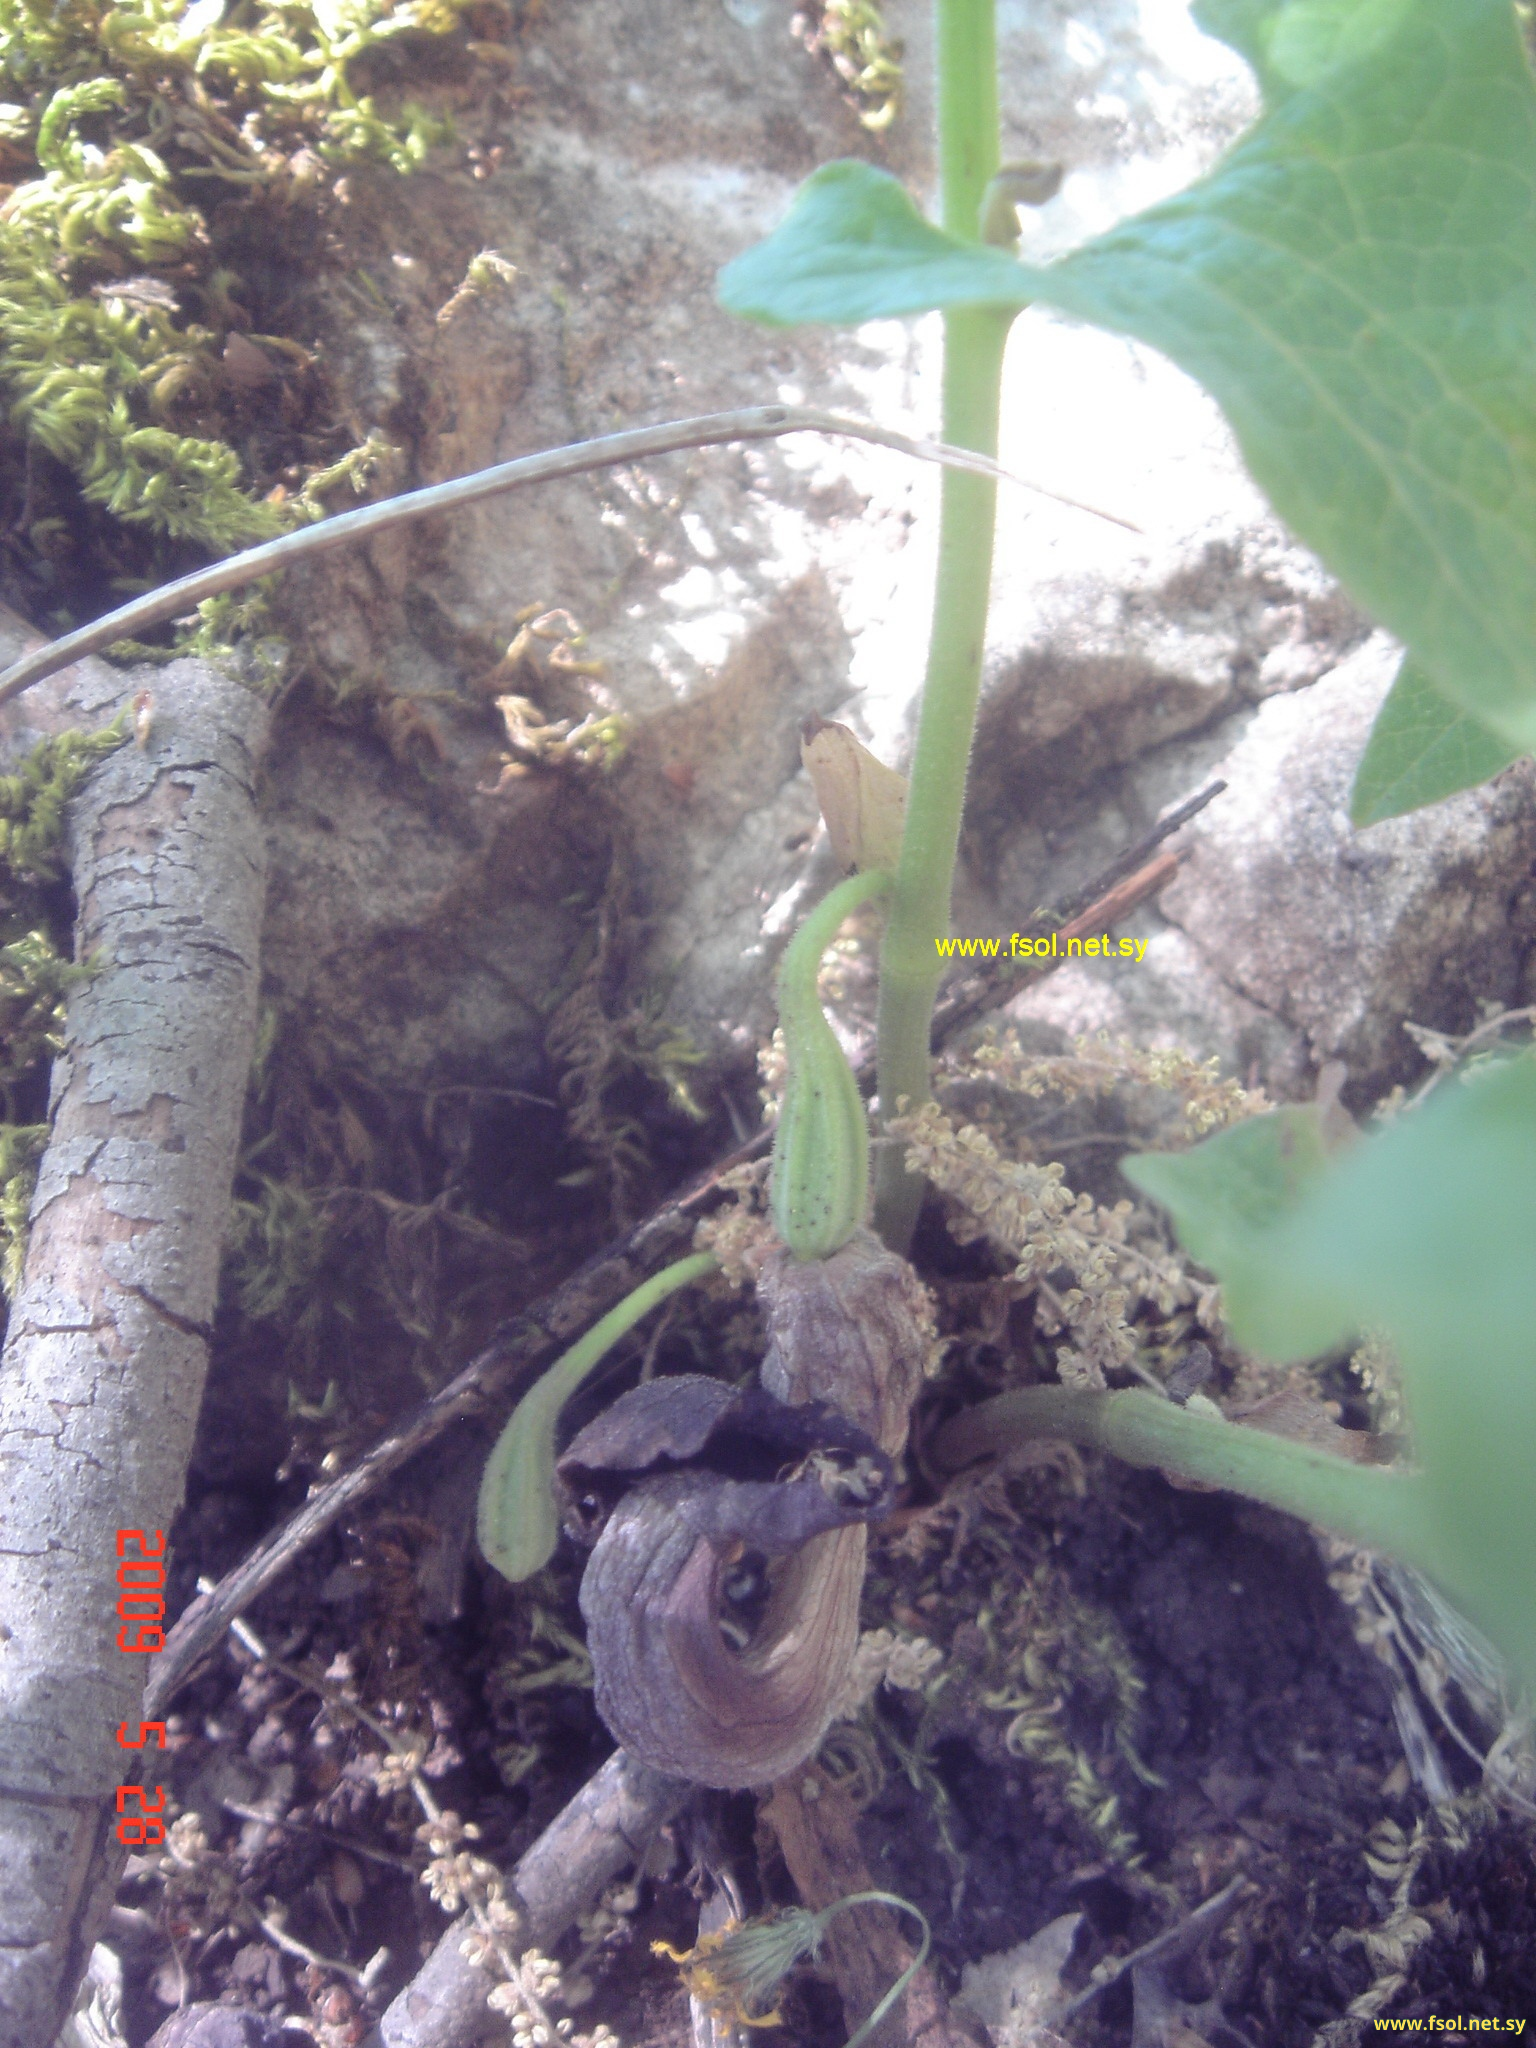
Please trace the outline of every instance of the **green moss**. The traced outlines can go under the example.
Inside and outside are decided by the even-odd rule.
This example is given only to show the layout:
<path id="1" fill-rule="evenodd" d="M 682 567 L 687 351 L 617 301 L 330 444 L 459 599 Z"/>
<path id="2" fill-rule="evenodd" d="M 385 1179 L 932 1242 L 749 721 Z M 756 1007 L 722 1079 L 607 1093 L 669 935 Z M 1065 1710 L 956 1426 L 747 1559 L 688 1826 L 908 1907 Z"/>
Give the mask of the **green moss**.
<path id="1" fill-rule="evenodd" d="M 22 882 L 33 884 L 56 880 L 61 868 L 65 808 L 92 766 L 124 743 L 128 732 L 128 715 L 125 711 L 108 727 L 92 734 L 72 730 L 43 740 L 12 775 L 0 775 L 0 864 Z"/>
<path id="2" fill-rule="evenodd" d="M 28 1220 L 40 1160 L 47 1141 L 49 1128 L 46 1124 L 26 1125 L 0 1123 L 0 1283 L 8 1300 L 13 1298 L 19 1285 L 24 1263 Z"/>
<path id="3" fill-rule="evenodd" d="M 76 966 L 60 955 L 48 931 L 35 928 L 0 946 L 0 1086 L 12 1091 L 41 1062 L 52 1058 L 61 1048 L 65 1006 L 69 991 L 90 973 L 88 968 Z"/>
<path id="4" fill-rule="evenodd" d="M 864 127 L 878 133 L 889 127 L 899 112 L 903 94 L 903 44 L 889 32 L 881 10 L 872 0 L 824 0 L 820 19 L 809 35 L 809 47 L 826 56 L 848 89 L 848 97 Z"/>
<path id="5" fill-rule="evenodd" d="M 300 1186 L 257 1176 L 252 1197 L 233 1201 L 226 1240 L 226 1280 L 243 1315 L 252 1319 L 278 1318 L 302 1306 L 312 1294 L 327 1252 L 329 1234 L 321 1202 Z"/>
<path id="6" fill-rule="evenodd" d="M 1009 1717 L 1003 1740 L 1008 1751 L 1053 1775 L 1062 1800 L 1097 1839 L 1104 1856 L 1128 1871 L 1139 1870 L 1145 1858 L 1134 1834 L 1124 1823 L 1119 1796 L 1108 1786 L 1095 1753 L 1108 1733 L 1119 1756 L 1142 1783 L 1161 1784 L 1140 1760 L 1133 1739 L 1145 1686 L 1112 1615 L 1077 1599 L 1048 1562 L 1040 1564 L 1022 1588 L 1011 1578 L 995 1582 L 976 1623 L 991 1653 L 991 1681 L 979 1693 L 980 1705 Z M 1098 1722 L 1102 1740 L 1091 1749 L 1074 1735 L 1074 1722 Z"/>
<path id="7" fill-rule="evenodd" d="M 408 35 L 443 36 L 459 24 L 462 0 L 41 0 L 0 0 L 0 171 L 13 185 L 0 211 L 0 396 L 25 462 L 13 488 L 42 589 L 58 588 L 52 565 L 71 545 L 72 508 L 33 467 L 39 453 L 72 474 L 83 502 L 149 539 L 224 554 L 322 515 L 326 491 L 362 487 L 387 451 L 375 436 L 338 460 L 311 468 L 299 489 L 262 500 L 225 433 L 229 382 L 220 357 L 230 334 L 249 327 L 235 274 L 219 266 L 202 203 L 205 198 L 297 201 L 330 173 L 366 161 L 409 172 L 449 130 L 417 105 L 385 112 L 357 81 L 369 54 Z M 65 805 L 92 763 L 126 737 L 124 719 L 105 733 L 51 738 L 0 785 L 0 1260 L 8 1290 L 19 1274 L 31 1191 L 47 1128 L 22 1113 L 42 1108 L 48 1062 L 61 1045 L 66 995 L 87 971 L 68 960 L 67 905 L 56 890 Z M 324 1237 L 312 1212 L 297 1214 L 288 1192 L 268 1184 L 237 1212 L 254 1312 L 270 1312 L 311 1280 Z M 208 601 L 174 651 L 212 655 L 242 640 L 275 676 L 283 667 L 263 588 Z M 160 560 L 100 541 L 85 584 Z M 261 337 L 277 355 L 303 353 L 277 337 Z"/>
<path id="8" fill-rule="evenodd" d="M 245 324 L 231 298 L 232 277 L 215 269 L 202 194 L 294 192 L 332 168 L 373 160 L 407 173 L 449 130 L 415 104 L 388 114 L 354 83 L 358 60 L 405 35 L 442 35 L 454 27 L 467 0 L 314 0 L 237 0 L 232 8 L 206 0 L 0 0 L 0 94 L 0 152 L 33 164 L 0 211 L 0 384 L 22 436 L 73 471 L 85 499 L 128 526 L 221 554 L 274 535 L 319 512 L 318 494 L 359 457 L 314 473 L 298 494 L 273 502 L 254 497 L 237 452 L 219 434 L 187 430 L 189 411 L 216 425 L 227 331 Z M 183 309 L 201 303 L 201 323 Z"/>

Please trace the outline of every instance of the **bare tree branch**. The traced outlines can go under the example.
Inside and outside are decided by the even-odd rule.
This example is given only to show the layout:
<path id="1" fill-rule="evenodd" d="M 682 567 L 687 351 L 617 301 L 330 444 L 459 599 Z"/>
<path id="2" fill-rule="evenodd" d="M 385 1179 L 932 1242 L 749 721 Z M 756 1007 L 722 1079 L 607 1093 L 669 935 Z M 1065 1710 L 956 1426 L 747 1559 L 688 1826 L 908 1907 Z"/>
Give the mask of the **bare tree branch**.
<path id="1" fill-rule="evenodd" d="M 101 727 L 142 684 L 154 695 L 146 745 L 123 747 L 97 769 L 70 809 L 71 862 L 78 901 L 77 954 L 97 967 L 69 1004 L 66 1048 L 53 1069 L 54 1134 L 41 1166 L 23 1282 L 12 1305 L 0 1385 L 0 2048 L 36 2048 L 53 2040 L 111 1902 L 122 1853 L 112 1838 L 116 1787 L 128 1778 L 155 1781 L 155 1750 L 119 1747 L 119 1723 L 137 1724 L 148 1658 L 119 1648 L 119 1581 L 118 1531 L 144 1530 L 149 1553 L 179 1508 L 204 1379 L 221 1247 L 255 1026 L 265 849 L 251 784 L 268 712 L 233 676 L 198 661 L 126 674 L 84 661 L 4 725 L 8 752 L 64 727 Z M 0 614 L 0 641 L 16 652 L 30 636 L 11 614 Z"/>

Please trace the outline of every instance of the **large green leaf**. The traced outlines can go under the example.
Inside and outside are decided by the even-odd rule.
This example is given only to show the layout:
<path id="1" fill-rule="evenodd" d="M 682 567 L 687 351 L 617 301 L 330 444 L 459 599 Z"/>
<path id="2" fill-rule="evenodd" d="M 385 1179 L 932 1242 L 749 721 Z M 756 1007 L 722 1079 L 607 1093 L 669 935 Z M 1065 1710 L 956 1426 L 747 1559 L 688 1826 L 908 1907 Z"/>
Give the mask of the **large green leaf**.
<path id="1" fill-rule="evenodd" d="M 1255 477 L 1299 536 L 1323 557 L 1366 607 L 1405 641 L 1435 687 L 1521 750 L 1536 746 L 1536 94 L 1510 0 L 1295 0 L 1266 8 L 1249 0 L 1207 0 L 1204 18 L 1258 64 L 1268 111 L 1207 179 L 1043 270 L 1025 271 L 1031 296 L 1158 347 L 1196 377 L 1223 405 Z"/>
<path id="2" fill-rule="evenodd" d="M 1350 801 L 1350 819 L 1359 828 L 1416 810 L 1486 781 L 1516 759 L 1523 750 L 1491 732 L 1436 689 L 1411 659 L 1405 659 L 1376 719 L 1356 773 Z"/>
<path id="3" fill-rule="evenodd" d="M 1176 1219 L 1182 1244 L 1204 1265 L 1221 1278 L 1231 1320 L 1256 1319 L 1272 1343 L 1293 1336 L 1289 1326 L 1278 1332 L 1261 1324 L 1268 1304 L 1268 1247 L 1277 1228 L 1297 1212 L 1306 1194 L 1317 1186 L 1326 1171 L 1327 1152 L 1317 1107 L 1299 1104 L 1240 1122 L 1184 1153 L 1138 1155 L 1122 1160 L 1122 1170 L 1132 1184 L 1164 1205 Z M 1301 1349 L 1304 1356 L 1325 1348 L 1338 1333 L 1339 1309 L 1332 1301 L 1313 1308 Z"/>
<path id="4" fill-rule="evenodd" d="M 940 308 L 985 305 L 1018 311 L 1030 296 L 1019 265 L 1000 249 L 962 242 L 926 221 L 897 179 L 863 162 L 851 160 L 825 164 L 803 184 L 784 223 L 774 234 L 729 264 L 718 279 L 719 299 L 731 312 L 769 324 L 855 324 L 872 318 L 905 316 Z"/>
<path id="5" fill-rule="evenodd" d="M 1475 1076 L 1357 1146 L 1305 1186 L 1271 1181 L 1270 1221 L 1216 1243 L 1207 1230 L 1207 1211 L 1232 1185 L 1225 1155 L 1241 1126 L 1174 1160 L 1136 1162 L 1132 1174 L 1167 1203 L 1187 1240 L 1222 1279 L 1231 1327 L 1239 1342 L 1278 1358 L 1303 1358 L 1369 1327 L 1386 1331 L 1402 1363 L 1415 1448 L 1425 1474 L 1429 1537 L 1445 1587 L 1536 1683 L 1536 1060 L 1526 1055 Z"/>

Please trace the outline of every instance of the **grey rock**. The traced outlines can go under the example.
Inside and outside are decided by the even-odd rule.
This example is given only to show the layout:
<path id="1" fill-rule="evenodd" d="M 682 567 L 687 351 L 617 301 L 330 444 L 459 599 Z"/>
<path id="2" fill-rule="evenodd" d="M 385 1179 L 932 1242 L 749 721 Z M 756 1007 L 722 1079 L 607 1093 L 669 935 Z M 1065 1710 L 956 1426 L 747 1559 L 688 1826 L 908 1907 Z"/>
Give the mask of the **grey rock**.
<path id="1" fill-rule="evenodd" d="M 1343 1060 L 1350 1070 L 1350 1101 L 1360 1107 L 1423 1065 L 1402 1024 L 1465 1032 L 1478 1021 L 1479 1007 L 1528 1003 L 1536 916 L 1536 769 L 1522 761 L 1488 784 L 1410 815 L 1356 831 L 1347 818 L 1350 786 L 1368 731 L 1395 672 L 1400 650 L 1377 634 L 1362 649 L 1305 692 L 1264 702 L 1216 769 L 1230 787 L 1188 828 L 1183 869 L 1138 928 L 1150 939 L 1144 963 L 1075 963 L 1017 1005 L 1019 1013 L 1066 1028 L 1170 1036 L 1220 1054 L 1239 1073 L 1255 1071 L 1281 1093 L 1296 1093 L 1325 1060 Z"/>
<path id="2" fill-rule="evenodd" d="M 372 671 L 424 708 L 440 755 L 413 779 L 363 736 L 304 731 L 270 770 L 275 844 L 266 960 L 279 1006 L 323 1015 L 334 1046 L 386 1086 L 487 1079 L 525 1085 L 539 1072 L 548 1014 L 590 946 L 595 904 L 618 862 L 636 935 L 617 1000 L 656 998 L 715 1060 L 742 1058 L 772 1025 L 772 973 L 785 936 L 832 871 L 794 735 L 807 712 L 844 716 L 898 766 L 909 753 L 934 570 L 937 476 L 882 448 L 797 439 L 679 455 L 498 500 L 320 566 L 298 590 L 333 665 Z M 908 47 L 909 104 L 886 138 L 861 130 L 831 75 L 758 0 L 679 0 L 669 7 L 552 9 L 527 31 L 502 170 L 484 184 L 453 168 L 352 194 L 358 234 L 390 250 L 370 271 L 389 312 L 338 283 L 322 308 L 328 350 L 357 414 L 404 450 L 403 486 L 632 423 L 772 399 L 804 399 L 930 432 L 938 420 L 938 321 L 870 323 L 854 332 L 763 331 L 729 319 L 713 302 L 716 269 L 781 219 L 797 183 L 822 160 L 855 154 L 886 165 L 921 193 L 931 184 L 928 6 L 893 0 L 887 16 Z M 985 688 L 954 930 L 1007 930 L 1084 878 L 1237 747 L 1285 746 L 1313 714 L 1291 707 L 1365 643 L 1370 625 L 1267 512 L 1213 403 L 1154 352 L 1034 309 L 1016 324 L 1006 372 L 1002 460 L 1017 473 L 1131 523 L 1119 526 L 1034 491 L 1003 490 Z M 1041 1006 L 1205 1046 L 1284 1087 L 1303 1085 L 1313 1060 L 1343 1050 L 1365 1076 L 1397 1071 L 1401 995 L 1435 1007 L 1485 937 L 1499 954 L 1474 970 L 1479 990 L 1514 985 L 1515 955 L 1480 912 L 1422 986 L 1389 965 L 1406 860 L 1388 827 L 1350 852 L 1286 864 L 1287 946 L 1229 972 L 1236 934 L 1192 909 L 1156 926 L 1149 965 L 1078 1002 L 1070 977 Z M 1193 29 L 1183 0 L 1010 0 L 999 10 L 1005 154 L 1060 159 L 1060 194 L 1021 220 L 1025 256 L 1046 259 L 1198 177 L 1256 113 L 1253 81 L 1235 56 Z M 609 668 L 597 694 L 633 722 L 628 758 L 600 791 L 543 770 L 488 797 L 491 713 L 441 708 L 463 681 L 449 644 L 457 629 L 503 631 L 528 604 L 570 606 Z M 1468 812 L 1457 867 L 1497 902 L 1519 834 Z M 438 326 L 467 254 L 490 245 L 517 266 L 517 282 Z M 1264 801 L 1305 803 L 1300 742 L 1293 772 Z M 1309 896 L 1344 879 L 1348 909 Z"/>
<path id="3" fill-rule="evenodd" d="M 355 179 L 354 217 L 389 234 L 390 259 L 371 268 L 390 313 L 338 285 L 327 306 L 327 349 L 364 423 L 406 450 L 406 481 L 427 481 L 632 422 L 784 396 L 930 431 L 937 419 L 937 322 L 876 322 L 854 332 L 763 331 L 729 319 L 713 302 L 716 269 L 780 219 L 797 183 L 821 161 L 854 153 L 883 163 L 921 192 L 931 181 L 928 8 L 897 0 L 889 20 L 908 45 L 909 104 L 887 139 L 867 134 L 777 9 L 683 0 L 669 8 L 554 10 L 526 35 L 503 170 L 483 185 L 451 170 L 371 191 Z M 771 1024 L 771 970 L 799 908 L 830 876 L 794 737 L 802 717 L 845 708 L 891 760 L 907 752 L 931 591 L 937 477 L 884 449 L 800 439 L 739 451 L 700 451 L 496 501 L 314 572 L 303 599 L 333 665 L 381 669 L 392 687 L 425 700 L 455 683 L 421 618 L 420 591 L 453 626 L 503 628 L 524 604 L 570 605 L 608 665 L 608 696 L 635 723 L 631 753 L 613 783 L 647 940 L 633 972 L 709 1050 L 744 1049 Z M 1364 626 L 1269 519 L 1209 401 L 1145 349 L 1032 312 L 1019 323 L 1010 359 L 1004 460 L 1050 489 L 1099 503 L 1141 527 L 1136 534 L 1034 492 L 1005 491 L 970 895 L 959 902 L 1008 916 L 1038 883 L 1043 792 L 1071 788 L 1330 665 Z M 285 1008 L 321 1007 L 341 1046 L 384 1081 L 490 1069 L 517 1079 L 536 1057 L 549 997 L 576 956 L 607 844 L 576 789 L 534 778 L 498 808 L 467 792 L 493 733 L 428 708 L 446 741 L 433 789 L 413 789 L 379 748 L 344 735 L 303 740 L 272 766 L 276 842 L 268 959 Z M 1190 29 L 1182 6 L 1098 0 L 1091 7 L 1005 6 L 1001 23 L 1006 151 L 1058 157 L 1068 170 L 1059 196 L 1024 222 L 1027 254 L 1048 255 L 1197 175 L 1253 114 L 1252 81 L 1232 55 Z M 518 267 L 516 285 L 437 327 L 467 253 L 491 245 Z"/>
<path id="4" fill-rule="evenodd" d="M 188 2006 L 171 2015 L 152 2036 L 147 2048 L 295 2048 L 306 2036 L 263 2014 L 226 2005 L 202 2002 Z"/>

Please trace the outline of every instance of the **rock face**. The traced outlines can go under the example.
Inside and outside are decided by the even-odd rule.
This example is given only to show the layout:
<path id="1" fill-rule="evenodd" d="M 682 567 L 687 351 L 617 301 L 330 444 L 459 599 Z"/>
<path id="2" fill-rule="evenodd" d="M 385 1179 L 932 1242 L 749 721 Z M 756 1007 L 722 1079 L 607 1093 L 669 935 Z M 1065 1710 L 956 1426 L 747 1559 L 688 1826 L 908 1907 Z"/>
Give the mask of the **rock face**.
<path id="1" fill-rule="evenodd" d="M 1229 787 L 1189 829 L 1186 864 L 1143 925 L 1150 942 L 1142 965 L 1070 966 L 1017 1011 L 1074 1028 L 1109 1028 L 1142 1037 L 1173 1025 L 1241 1070 L 1256 1065 L 1276 1086 L 1300 1087 L 1311 1067 L 1341 1059 L 1350 1070 L 1353 1101 L 1362 1107 L 1419 1062 L 1403 1021 L 1462 1031 L 1476 1023 L 1478 1006 L 1513 1007 L 1531 1000 L 1529 963 L 1536 934 L 1536 780 L 1530 761 L 1430 809 L 1357 832 L 1348 821 L 1349 789 L 1365 738 L 1396 669 L 1398 649 L 1376 634 L 1356 654 L 1304 692 L 1263 703 L 1216 771 Z"/>
<path id="2" fill-rule="evenodd" d="M 771 1024 L 771 969 L 799 907 L 831 874 L 794 736 L 807 712 L 848 716 L 889 760 L 903 761 L 921 672 L 938 494 L 935 475 L 883 449 L 798 439 L 739 451 L 699 451 L 501 499 L 314 576 L 303 597 L 334 665 L 375 663 L 434 728 L 428 776 L 413 783 L 370 741 L 291 747 L 272 768 L 276 832 L 268 951 L 280 1002 L 323 1004 L 339 1035 L 382 1081 L 521 1075 L 537 1063 L 551 997 L 578 968 L 616 845 L 646 938 L 627 968 L 629 997 L 665 989 L 667 1014 L 716 1057 L 752 1044 Z M 328 295 L 317 312 L 357 417 L 406 451 L 401 488 L 629 424 L 779 398 L 824 404 L 926 432 L 937 426 L 937 322 L 876 323 L 852 333 L 752 330 L 714 306 L 716 269 L 776 224 L 801 178 L 827 158 L 860 154 L 926 190 L 931 178 L 927 0 L 892 0 L 887 19 L 907 47 L 908 103 L 887 136 L 871 136 L 771 0 L 675 0 L 667 6 L 554 8 L 525 29 L 500 171 L 482 184 L 451 168 L 351 200 L 375 299 Z M 1338 696 L 1310 688 L 1364 643 L 1370 627 L 1266 513 L 1212 404 L 1145 348 L 1031 310 L 1017 324 L 1007 366 L 1003 461 L 1022 476 L 1132 521 L 1135 532 L 1029 491 L 1004 491 L 985 700 L 955 930 L 1006 930 L 1094 868 L 1233 750 L 1283 746 L 1299 769 Z M 1067 169 L 1059 197 L 1024 221 L 1024 253 L 1046 258 L 1195 178 L 1256 112 L 1252 79 L 1230 52 L 1194 31 L 1181 0 L 1005 0 L 1000 12 L 1005 154 L 1058 158 Z M 1076 1005 L 1196 1039 L 1285 1081 L 1315 1053 L 1348 1047 L 1375 1072 L 1395 1028 L 1374 1006 L 1406 991 L 1390 943 L 1346 1001 L 1343 939 L 1299 980 L 1273 964 L 1306 952 L 1311 884 L 1329 886 L 1343 854 L 1288 867 L 1289 953 L 1266 923 L 1261 880 L 1245 933 L 1219 915 L 1222 814 L 1213 812 L 1194 876 L 1170 900 L 1163 979 Z M 630 752 L 598 802 L 580 780 L 539 768 L 495 798 L 476 793 L 493 735 L 487 713 L 432 704 L 462 689 L 453 633 L 500 630 L 529 604 L 570 607 L 607 665 L 606 700 L 633 722 Z M 1403 829 L 1416 848 L 1446 831 L 1489 890 L 1520 836 L 1485 808 Z M 1349 876 L 1351 919 L 1380 933 L 1412 892 L 1367 834 Z M 489 246 L 517 265 L 517 281 L 437 323 L 469 256 Z M 1209 988 L 1174 962 L 1191 946 L 1220 954 L 1224 971 Z"/>

